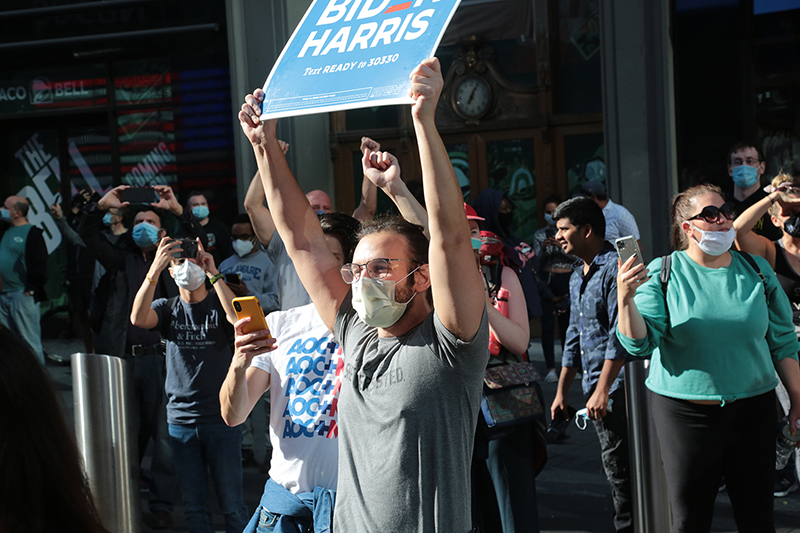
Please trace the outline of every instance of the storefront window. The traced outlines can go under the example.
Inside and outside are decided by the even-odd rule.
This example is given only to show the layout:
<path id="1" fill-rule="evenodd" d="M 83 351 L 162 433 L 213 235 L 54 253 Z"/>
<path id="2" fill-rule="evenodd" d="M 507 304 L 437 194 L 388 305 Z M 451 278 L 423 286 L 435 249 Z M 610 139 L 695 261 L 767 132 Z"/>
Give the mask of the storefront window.
<path id="1" fill-rule="evenodd" d="M 488 165 L 489 187 L 506 192 L 509 198 L 515 205 L 512 229 L 521 240 L 532 243 L 533 235 L 538 226 L 537 219 L 534 144 L 533 139 L 514 139 L 486 143 Z"/>
<path id="2" fill-rule="evenodd" d="M 571 197 L 579 193 L 582 184 L 588 181 L 598 179 L 605 184 L 606 170 L 604 159 L 604 142 L 602 133 L 594 134 L 570 135 L 564 138 L 565 163 L 567 171 L 567 178 L 568 196 Z"/>
<path id="3" fill-rule="evenodd" d="M 83 189 L 93 190 L 102 195 L 113 187 L 111 147 L 110 138 L 106 127 L 74 129 L 68 132 L 67 142 L 69 157 L 69 169 L 70 195 L 76 194 Z"/>
<path id="4" fill-rule="evenodd" d="M 119 113 L 117 120 L 120 150 L 120 171 L 122 175 L 122 183 L 137 187 L 161 184 L 175 184 L 177 180 L 174 154 L 175 150 L 173 112 L 167 109 L 153 109 L 149 110 Z"/>
<path id="5" fill-rule="evenodd" d="M 556 107 L 558 113 L 573 113 L 602 112 L 600 42 L 599 0 L 558 0 L 557 9 L 558 24 L 557 41 Z"/>
<path id="6" fill-rule="evenodd" d="M 114 80 L 115 100 L 118 105 L 133 104 L 148 104 L 170 102 L 172 97 L 171 79 L 169 62 L 165 59 L 121 63 L 114 66 Z"/>

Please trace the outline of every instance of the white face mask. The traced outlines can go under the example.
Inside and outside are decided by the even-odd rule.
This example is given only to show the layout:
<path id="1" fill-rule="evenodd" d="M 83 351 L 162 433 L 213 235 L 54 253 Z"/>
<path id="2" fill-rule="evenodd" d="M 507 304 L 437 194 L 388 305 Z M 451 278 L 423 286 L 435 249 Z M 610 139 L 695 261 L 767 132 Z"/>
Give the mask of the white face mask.
<path id="1" fill-rule="evenodd" d="M 407 302 L 401 303 L 396 302 L 395 297 L 396 284 L 403 281 L 421 267 L 417 267 L 399 281 L 374 279 L 362 274 L 352 285 L 352 304 L 361 320 L 369 326 L 385 328 L 389 327 L 398 321 L 405 311 L 408 305 L 416 296 L 416 292 Z"/>
<path id="2" fill-rule="evenodd" d="M 736 232 L 733 227 L 726 231 L 704 231 L 689 223 L 695 230 L 701 234 L 701 241 L 695 241 L 699 248 L 706 254 L 714 256 L 720 256 L 731 248 L 735 240 Z"/>
<path id="3" fill-rule="evenodd" d="M 175 282 L 180 288 L 190 291 L 193 291 L 202 286 L 206 278 L 205 272 L 196 264 L 186 259 L 183 263 L 177 266 L 171 267 Z"/>
<path id="4" fill-rule="evenodd" d="M 233 241 L 232 245 L 235 252 L 239 257 L 244 257 L 252 252 L 254 245 L 253 241 L 237 239 Z"/>

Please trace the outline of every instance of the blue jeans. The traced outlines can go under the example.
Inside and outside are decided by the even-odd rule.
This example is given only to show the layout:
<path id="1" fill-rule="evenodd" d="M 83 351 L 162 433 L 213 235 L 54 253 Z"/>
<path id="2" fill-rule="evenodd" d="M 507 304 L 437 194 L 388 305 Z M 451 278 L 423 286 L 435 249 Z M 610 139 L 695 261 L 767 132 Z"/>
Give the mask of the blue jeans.
<path id="1" fill-rule="evenodd" d="M 21 337 L 30 347 L 33 353 L 42 365 L 44 365 L 44 357 L 41 340 L 40 305 L 32 295 L 27 295 L 22 291 L 8 292 L 0 294 L 0 324 L 2 324 Z"/>
<path id="2" fill-rule="evenodd" d="M 175 467 L 182 496 L 188 531 L 192 533 L 214 533 L 208 503 L 208 482 L 206 474 L 206 466 L 210 472 L 219 504 L 224 515 L 227 533 L 242 533 L 248 522 L 248 512 L 243 500 L 241 453 L 241 430 L 237 427 L 229 427 L 224 424 L 201 424 L 188 426 L 169 424 L 169 431 Z"/>
<path id="3" fill-rule="evenodd" d="M 504 533 L 539 533 L 535 478 L 534 429 L 532 423 L 516 425 L 512 432 L 506 436 L 489 442 L 489 455 L 486 461 L 493 483 Z"/>

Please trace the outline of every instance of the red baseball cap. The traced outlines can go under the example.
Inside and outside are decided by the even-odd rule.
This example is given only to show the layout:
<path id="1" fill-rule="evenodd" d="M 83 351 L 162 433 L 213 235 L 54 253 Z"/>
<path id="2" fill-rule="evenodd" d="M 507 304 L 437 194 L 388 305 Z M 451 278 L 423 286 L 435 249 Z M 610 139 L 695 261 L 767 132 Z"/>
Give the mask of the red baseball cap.
<path id="1" fill-rule="evenodd" d="M 484 221 L 485 219 L 486 218 L 479 217 L 477 213 L 474 208 L 469 205 L 465 203 L 464 202 L 464 207 L 466 214 L 466 218 L 469 220 L 473 220 Z"/>

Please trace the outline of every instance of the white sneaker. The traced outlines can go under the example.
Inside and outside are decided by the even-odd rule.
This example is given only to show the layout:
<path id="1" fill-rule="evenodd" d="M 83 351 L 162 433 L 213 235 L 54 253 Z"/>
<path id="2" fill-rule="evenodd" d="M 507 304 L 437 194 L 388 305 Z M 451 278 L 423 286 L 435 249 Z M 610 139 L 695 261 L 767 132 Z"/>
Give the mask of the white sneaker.
<path id="1" fill-rule="evenodd" d="M 559 377 L 555 370 L 550 370 L 547 374 L 545 378 L 545 382 L 550 383 L 555 383 L 559 381 Z"/>

